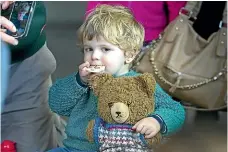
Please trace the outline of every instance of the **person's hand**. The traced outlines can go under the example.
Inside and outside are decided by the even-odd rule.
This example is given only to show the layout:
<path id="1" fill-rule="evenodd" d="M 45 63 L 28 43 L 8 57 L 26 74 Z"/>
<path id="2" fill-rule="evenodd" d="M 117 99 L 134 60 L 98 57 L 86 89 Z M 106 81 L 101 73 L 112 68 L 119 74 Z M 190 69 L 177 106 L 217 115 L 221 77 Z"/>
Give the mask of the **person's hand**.
<path id="1" fill-rule="evenodd" d="M 151 138 L 155 136 L 160 130 L 161 128 L 159 123 L 155 118 L 151 117 L 146 117 L 148 118 L 145 118 L 137 122 L 132 128 L 132 129 L 136 130 L 136 132 L 143 134 L 145 134 L 145 138 Z"/>
<path id="2" fill-rule="evenodd" d="M 1 27 L 0 32 L 0 36 L 1 40 L 11 44 L 13 45 L 17 45 L 18 44 L 18 40 L 11 36 L 5 33 L 7 29 L 12 32 L 16 32 L 16 28 L 14 24 L 10 21 L 4 17 L 2 16 L 0 16 L 0 23 Z M 1 9 L 3 9 L 3 10 L 8 8 L 8 6 L 13 2 L 11 1 L 12 2 L 8 1 L 3 1 L 5 2 L 1 2 Z M 2 28 L 3 27 L 5 28 Z"/>
<path id="3" fill-rule="evenodd" d="M 13 45 L 17 45 L 18 44 L 18 40 L 11 36 L 5 33 L 7 29 L 9 30 L 12 32 L 16 32 L 16 28 L 13 23 L 4 17 L 2 16 L 0 16 L 0 21 L 1 27 L 4 27 L 4 28 L 2 28 L 1 28 L 0 32 L 0 36 L 1 40 L 11 44 Z M 3 29 L 5 28 L 7 28 L 5 29 Z"/>
<path id="4" fill-rule="evenodd" d="M 2 1 L 1 3 L 0 1 L 1 7 L 1 9 L 5 10 L 6 9 L 10 6 L 9 5 L 13 3 L 15 1 Z"/>
<path id="5" fill-rule="evenodd" d="M 88 80 L 89 78 L 93 73 L 87 71 L 87 68 L 89 68 L 90 64 L 89 62 L 86 62 L 82 64 L 79 66 L 79 74 L 82 82 L 87 83 L 88 83 Z"/>

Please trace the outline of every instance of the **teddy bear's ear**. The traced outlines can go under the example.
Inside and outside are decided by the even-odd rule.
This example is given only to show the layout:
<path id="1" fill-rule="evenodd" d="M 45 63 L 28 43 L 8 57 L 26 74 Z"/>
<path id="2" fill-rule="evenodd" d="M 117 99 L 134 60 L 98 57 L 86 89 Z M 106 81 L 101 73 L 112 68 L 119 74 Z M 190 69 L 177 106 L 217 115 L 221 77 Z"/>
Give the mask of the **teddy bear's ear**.
<path id="1" fill-rule="evenodd" d="M 112 75 L 110 74 L 97 74 L 92 76 L 91 76 L 89 80 L 89 85 L 93 90 L 94 94 L 98 96 L 100 89 L 101 86 L 108 80 L 112 78 Z"/>
<path id="2" fill-rule="evenodd" d="M 152 74 L 148 73 L 143 73 L 145 74 L 141 74 L 139 77 L 139 80 L 143 83 L 141 84 L 144 89 L 146 89 L 146 91 L 149 97 L 151 97 L 155 90 L 156 83 L 155 79 Z"/>

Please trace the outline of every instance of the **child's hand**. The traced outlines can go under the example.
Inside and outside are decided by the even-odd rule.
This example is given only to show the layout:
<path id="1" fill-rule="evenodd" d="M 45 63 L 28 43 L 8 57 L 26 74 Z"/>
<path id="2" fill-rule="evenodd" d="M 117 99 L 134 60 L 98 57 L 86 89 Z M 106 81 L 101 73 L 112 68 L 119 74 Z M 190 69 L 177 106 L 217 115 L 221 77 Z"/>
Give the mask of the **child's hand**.
<path id="1" fill-rule="evenodd" d="M 82 82 L 83 80 L 84 83 L 88 83 L 88 79 L 91 75 L 91 73 L 87 71 L 87 69 L 90 65 L 90 63 L 88 62 L 86 62 L 82 64 L 79 66 L 79 74 Z"/>
<path id="2" fill-rule="evenodd" d="M 145 138 L 151 138 L 155 136 L 160 130 L 161 129 L 160 126 L 159 122 L 154 118 L 152 117 L 149 117 L 145 118 L 137 122 L 132 128 L 132 129 L 136 130 L 136 132 L 143 134 L 145 134 Z"/>

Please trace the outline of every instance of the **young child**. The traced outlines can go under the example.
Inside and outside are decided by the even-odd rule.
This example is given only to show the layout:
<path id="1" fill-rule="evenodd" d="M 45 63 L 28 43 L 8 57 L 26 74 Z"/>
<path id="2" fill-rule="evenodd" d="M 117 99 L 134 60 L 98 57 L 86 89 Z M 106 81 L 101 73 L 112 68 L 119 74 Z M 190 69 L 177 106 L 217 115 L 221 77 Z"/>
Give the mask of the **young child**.
<path id="1" fill-rule="evenodd" d="M 92 91 L 87 84 L 89 79 L 94 73 L 90 72 L 90 67 L 105 67 L 103 72 L 112 74 L 116 77 L 131 76 L 136 76 L 140 74 L 130 70 L 130 64 L 143 45 L 144 37 L 144 29 L 142 25 L 136 21 L 130 10 L 124 7 L 120 6 L 99 5 L 89 14 L 79 30 L 79 40 L 84 49 L 84 63 L 79 66 L 79 71 L 62 79 L 57 80 L 55 84 L 51 88 L 49 94 L 49 103 L 51 110 L 60 115 L 70 117 L 66 129 L 67 139 L 64 140 L 65 148 L 59 148 L 49 151 L 54 152 L 82 151 L 86 152 L 99 150 L 95 143 L 90 143 L 87 138 L 86 133 L 86 129 L 89 121 L 98 117 L 97 106 L 97 99 Z M 148 117 L 141 120 L 134 125 L 133 129 L 142 134 L 145 134 L 145 138 L 150 138 L 160 131 L 164 135 L 168 135 L 175 132 L 183 125 L 185 118 L 185 112 L 183 107 L 164 92 L 157 83 L 155 94 L 155 112 Z"/>

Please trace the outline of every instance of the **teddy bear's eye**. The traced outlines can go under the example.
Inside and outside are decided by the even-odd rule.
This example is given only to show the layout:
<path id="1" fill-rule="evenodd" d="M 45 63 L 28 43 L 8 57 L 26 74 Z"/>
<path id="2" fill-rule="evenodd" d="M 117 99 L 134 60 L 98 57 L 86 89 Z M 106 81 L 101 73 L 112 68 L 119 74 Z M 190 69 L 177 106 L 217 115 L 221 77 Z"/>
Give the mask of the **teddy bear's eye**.
<path id="1" fill-rule="evenodd" d="M 130 106 L 132 102 L 130 101 L 128 101 L 127 106 L 129 107 Z"/>
<path id="2" fill-rule="evenodd" d="M 108 106 L 111 108 L 113 105 L 113 103 L 108 103 Z"/>

